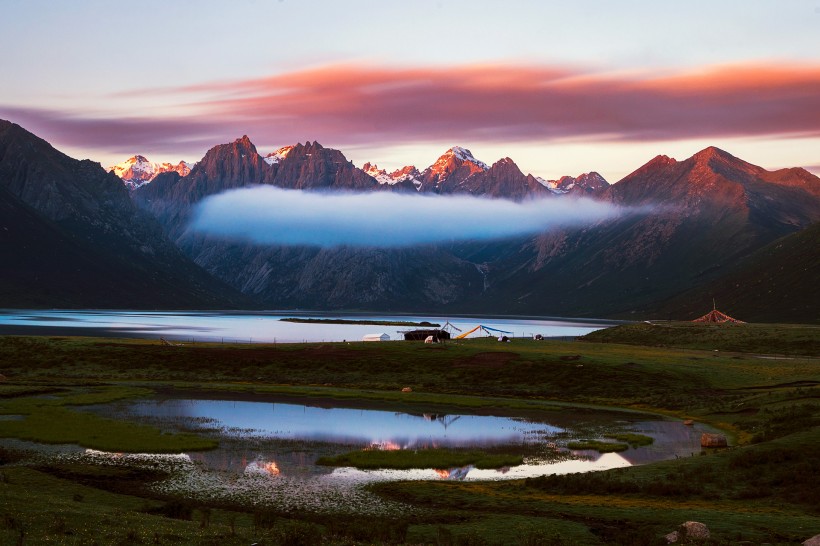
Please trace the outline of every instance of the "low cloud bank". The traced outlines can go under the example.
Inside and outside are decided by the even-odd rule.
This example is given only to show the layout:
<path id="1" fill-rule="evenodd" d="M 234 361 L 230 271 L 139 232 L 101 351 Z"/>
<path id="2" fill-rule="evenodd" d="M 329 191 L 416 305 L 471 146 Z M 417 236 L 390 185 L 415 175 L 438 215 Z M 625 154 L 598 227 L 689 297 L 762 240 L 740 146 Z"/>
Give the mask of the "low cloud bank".
<path id="1" fill-rule="evenodd" d="M 616 217 L 630 210 L 611 204 L 588 199 L 544 199 L 522 202 L 466 196 L 432 196 L 381 192 L 369 193 L 329 193 L 286 190 L 270 186 L 259 186 L 227 192 L 206 198 L 198 207 L 190 228 L 202 234 L 264 245 L 317 246 L 399 247 L 473 240 L 489 240 L 538 233 L 554 227 L 584 225 Z"/>

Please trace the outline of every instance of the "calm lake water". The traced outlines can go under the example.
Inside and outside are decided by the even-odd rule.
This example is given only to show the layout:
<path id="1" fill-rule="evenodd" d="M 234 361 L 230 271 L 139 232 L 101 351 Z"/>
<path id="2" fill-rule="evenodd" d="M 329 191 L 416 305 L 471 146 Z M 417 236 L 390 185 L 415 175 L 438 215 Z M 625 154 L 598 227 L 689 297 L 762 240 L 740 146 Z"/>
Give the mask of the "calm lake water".
<path id="1" fill-rule="evenodd" d="M 547 318 L 543 319 L 423 316 L 351 314 L 316 314 L 282 311 L 260 312 L 204 312 L 170 311 L 157 312 L 94 310 L 2 310 L 0 314 L 0 334 L 64 335 L 162 338 L 181 341 L 236 342 L 285 342 L 359 341 L 365 334 L 386 333 L 393 340 L 403 339 L 400 331 L 414 328 L 408 327 L 340 324 L 312 324 L 283 322 L 281 318 L 335 318 L 352 320 L 405 321 L 417 322 L 426 321 L 444 325 L 447 321 L 465 332 L 480 324 L 498 330 L 511 332 L 510 337 L 527 337 L 538 334 L 548 337 L 569 337 L 578 336 L 618 323 L 604 320 Z M 477 331 L 471 337 L 484 335 Z"/>
<path id="2" fill-rule="evenodd" d="M 497 480 L 611 469 L 700 453 L 700 433 L 711 429 L 629 412 L 567 409 L 536 418 L 524 418 L 458 413 L 412 413 L 352 407 L 356 402 L 295 403 L 289 399 L 241 400 L 197 399 L 173 395 L 137 401 L 123 401 L 85 409 L 103 414 L 151 423 L 167 431 L 195 430 L 220 440 L 220 447 L 211 451 L 166 455 L 107 453 L 68 446 L 59 449 L 57 457 L 106 465 L 123 465 L 167 469 L 172 477 L 156 485 L 156 490 L 206 500 L 235 501 L 295 510 L 352 511 L 359 513 L 399 513 L 407 508 L 378 498 L 363 487 L 371 482 L 401 480 Z M 316 465 L 319 456 L 339 454 L 358 449 L 416 450 L 429 447 L 479 448 L 524 455 L 524 465 L 494 469 L 477 469 L 472 466 L 405 470 L 362 470 Z M 602 439 L 607 432 L 630 431 L 652 436 L 654 444 L 603 455 L 593 451 L 567 450 L 567 442 L 576 439 Z"/>

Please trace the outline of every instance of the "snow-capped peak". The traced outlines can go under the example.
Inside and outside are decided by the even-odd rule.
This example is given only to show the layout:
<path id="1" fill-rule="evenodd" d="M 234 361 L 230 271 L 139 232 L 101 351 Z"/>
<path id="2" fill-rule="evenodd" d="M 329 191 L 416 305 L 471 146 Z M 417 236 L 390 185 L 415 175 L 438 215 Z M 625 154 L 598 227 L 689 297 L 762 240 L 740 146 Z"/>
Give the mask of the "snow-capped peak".
<path id="1" fill-rule="evenodd" d="M 285 146 L 278 149 L 272 153 L 268 154 L 264 159 L 264 160 L 268 165 L 272 165 L 278 163 L 287 157 L 287 156 L 294 147 L 293 145 L 288 145 L 290 146 Z"/>
<path id="2" fill-rule="evenodd" d="M 156 168 L 155 164 L 151 163 L 148 159 L 141 155 L 135 155 L 125 161 L 107 168 L 109 171 L 113 171 L 116 175 L 125 180 L 133 180 L 138 177 L 141 180 L 147 180 L 152 177 Z"/>
<path id="3" fill-rule="evenodd" d="M 431 175 L 436 184 L 440 184 L 454 172 L 465 167 L 469 170 L 468 176 L 480 172 L 486 171 L 490 168 L 487 164 L 475 158 L 468 149 L 458 146 L 454 146 L 437 159 L 436 162 L 426 169 L 424 173 L 426 177 Z"/>
<path id="4" fill-rule="evenodd" d="M 367 174 L 374 178 L 381 184 L 394 184 L 397 182 L 391 176 L 387 174 L 386 170 L 377 168 L 379 167 L 375 164 L 371 164 L 368 162 L 363 165 L 362 170 Z"/>
<path id="5" fill-rule="evenodd" d="M 376 179 L 379 184 L 394 185 L 409 181 L 417 188 L 421 185 L 421 181 L 417 180 L 420 174 L 414 166 L 406 166 L 391 173 L 387 173 L 385 169 L 379 169 L 377 165 L 368 162 L 362 166 L 362 170 L 367 174 Z"/>
<path id="6" fill-rule="evenodd" d="M 554 193 L 566 193 L 558 188 L 558 182 L 553 180 L 547 180 L 541 177 L 535 177 L 535 180 L 550 191 Z"/>
<path id="7" fill-rule="evenodd" d="M 150 161 L 144 156 L 138 154 L 118 164 L 109 167 L 108 171 L 113 173 L 122 179 L 127 187 L 134 189 L 148 183 L 161 173 L 173 171 L 178 173 L 182 176 L 187 176 L 190 172 L 192 165 L 186 162 L 181 161 L 176 165 L 167 162 L 163 163 L 155 163 Z"/>
<path id="8" fill-rule="evenodd" d="M 488 170 L 489 166 L 485 163 L 475 158 L 472 153 L 467 149 L 459 146 L 455 146 L 448 150 L 445 156 L 449 154 L 458 158 L 458 159 L 472 163 L 478 166 L 484 170 Z"/>
<path id="9" fill-rule="evenodd" d="M 573 190 L 587 192 L 594 192 L 602 190 L 610 185 L 599 173 L 593 171 L 581 174 L 576 177 L 568 176 L 564 176 L 557 180 L 546 180 L 540 177 L 536 177 L 536 180 L 554 194 L 566 194 Z"/>

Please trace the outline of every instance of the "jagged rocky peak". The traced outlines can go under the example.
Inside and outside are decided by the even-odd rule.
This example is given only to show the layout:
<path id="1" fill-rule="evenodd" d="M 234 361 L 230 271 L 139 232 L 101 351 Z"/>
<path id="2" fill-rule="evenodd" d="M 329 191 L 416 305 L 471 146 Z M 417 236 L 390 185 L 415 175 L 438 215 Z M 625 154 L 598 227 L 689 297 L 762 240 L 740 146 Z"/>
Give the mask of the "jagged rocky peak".
<path id="1" fill-rule="evenodd" d="M 698 152 L 691 157 L 696 161 L 707 161 L 713 159 L 720 159 L 734 162 L 738 161 L 742 161 L 725 151 L 714 146 L 710 146 Z"/>
<path id="2" fill-rule="evenodd" d="M 414 165 L 410 165 L 396 170 L 389 174 L 391 177 L 396 178 L 407 175 L 412 177 L 416 177 L 420 176 L 420 172 Z"/>
<path id="3" fill-rule="evenodd" d="M 605 178 L 595 171 L 581 174 L 575 178 L 575 187 L 588 192 L 595 192 L 603 190 L 610 186 L 609 182 L 604 179 Z"/>
<path id="4" fill-rule="evenodd" d="M 241 138 L 239 138 L 230 143 L 216 145 L 207 151 L 202 161 L 203 163 L 208 160 L 227 155 L 238 154 L 243 156 L 249 154 L 254 154 L 258 155 L 256 147 L 250 140 L 246 134 Z"/>
<path id="5" fill-rule="evenodd" d="M 736 157 L 725 151 L 713 146 L 709 146 L 693 155 L 686 161 L 694 163 L 694 168 L 704 171 L 719 172 L 724 172 L 728 169 L 755 176 L 765 172 L 763 168 L 749 163 L 741 159 Z"/>
<path id="6" fill-rule="evenodd" d="M 362 167 L 363 171 L 374 176 L 377 174 L 387 174 L 385 169 L 379 169 L 377 164 L 371 164 L 370 162 L 366 162 Z"/>
<path id="7" fill-rule="evenodd" d="M 271 165 L 279 163 L 288 156 L 289 153 L 294 149 L 294 145 L 287 145 L 289 146 L 284 146 L 267 155 L 264 159 L 267 164 Z"/>
<path id="8" fill-rule="evenodd" d="M 500 159 L 493 164 L 489 169 L 509 169 L 513 168 L 520 171 L 517 165 L 512 159 L 508 157 L 503 157 L 505 158 Z"/>
<path id="9" fill-rule="evenodd" d="M 651 160 L 641 168 L 650 166 L 654 167 L 663 166 L 669 166 L 677 164 L 677 160 L 668 156 L 664 155 L 658 155 Z"/>

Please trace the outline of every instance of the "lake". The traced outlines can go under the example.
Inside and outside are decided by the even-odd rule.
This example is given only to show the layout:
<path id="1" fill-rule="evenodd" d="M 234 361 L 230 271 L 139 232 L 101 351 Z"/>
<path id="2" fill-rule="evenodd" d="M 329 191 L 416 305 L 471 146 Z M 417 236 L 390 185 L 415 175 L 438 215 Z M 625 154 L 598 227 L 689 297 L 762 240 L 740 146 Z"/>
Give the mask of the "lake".
<path id="1" fill-rule="evenodd" d="M 443 325 L 447 322 L 465 332 L 480 324 L 493 329 L 509 332 L 508 337 L 530 337 L 537 334 L 547 337 L 576 337 L 620 322 L 588 319 L 489 317 L 447 317 L 435 315 L 387 315 L 340 313 L 302 313 L 289 311 L 249 312 L 165 311 L 158 312 L 138 311 L 84 310 L 3 310 L 0 314 L 0 335 L 14 334 L 27 335 L 61 335 L 154 338 L 182 341 L 260 343 L 274 343 L 360 341 L 365 334 L 386 333 L 393 340 L 403 339 L 401 332 L 412 327 L 347 324 L 285 323 L 281 318 L 334 318 L 351 320 L 431 322 Z M 479 331 L 470 336 L 480 336 Z"/>
<path id="2" fill-rule="evenodd" d="M 168 470 L 170 477 L 152 486 L 159 492 L 210 501 L 250 503 L 253 507 L 268 505 L 287 510 L 352 511 L 359 513 L 401 513 L 406 507 L 376 497 L 364 486 L 381 481 L 408 480 L 500 480 L 610 469 L 699 454 L 700 433 L 713 430 L 698 424 L 693 426 L 645 414 L 615 410 L 569 409 L 525 417 L 465 414 L 462 410 L 434 413 L 398 411 L 358 407 L 356 401 L 320 401 L 296 402 L 287 398 L 256 397 L 240 400 L 197 398 L 180 392 L 139 400 L 122 401 L 83 409 L 110 417 L 125 418 L 153 424 L 167 431 L 195 431 L 220 440 L 216 450 L 168 455 L 108 453 L 72 446 L 46 447 L 50 457 L 97 464 Z M 348 467 L 335 468 L 316 464 L 317 457 L 361 449 L 416 450 L 431 447 L 472 448 L 524 455 L 523 465 L 481 470 L 470 465 L 452 468 L 424 468 L 408 470 L 360 470 Z M 567 443 L 574 439 L 602 439 L 607 432 L 635 432 L 653 437 L 653 444 L 616 453 L 600 454 L 594 451 L 567 449 Z"/>

